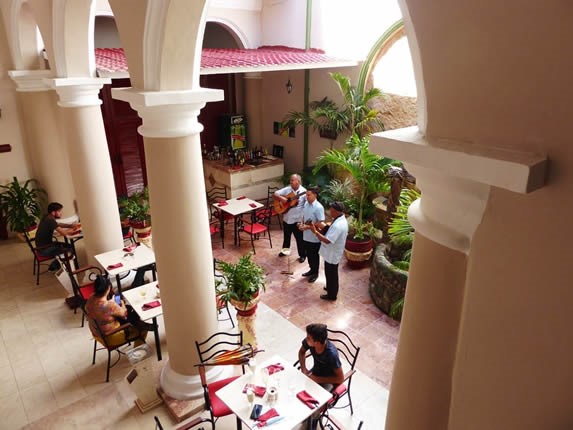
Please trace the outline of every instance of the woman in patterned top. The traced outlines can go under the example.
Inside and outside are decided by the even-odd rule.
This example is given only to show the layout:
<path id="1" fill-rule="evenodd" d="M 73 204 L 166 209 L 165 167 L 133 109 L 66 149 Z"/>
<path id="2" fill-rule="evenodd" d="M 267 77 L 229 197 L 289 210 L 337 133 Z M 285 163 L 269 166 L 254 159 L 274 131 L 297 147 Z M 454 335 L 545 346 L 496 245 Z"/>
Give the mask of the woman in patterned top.
<path id="1" fill-rule="evenodd" d="M 128 321 L 134 326 L 127 330 L 127 340 L 126 337 L 126 331 L 120 331 L 110 336 L 106 341 L 111 345 L 124 343 L 128 340 L 135 340 L 135 346 L 141 345 L 147 334 L 147 331 L 153 329 L 153 325 L 142 322 L 134 311 L 129 312 L 125 303 L 122 299 L 118 305 L 113 298 L 107 299 L 111 290 L 111 284 L 108 278 L 98 274 L 94 283 L 94 293 L 86 302 L 85 309 L 88 316 L 90 329 L 94 337 L 101 337 L 96 326 L 96 322 L 103 335 L 107 335 L 111 333 L 122 324 Z"/>

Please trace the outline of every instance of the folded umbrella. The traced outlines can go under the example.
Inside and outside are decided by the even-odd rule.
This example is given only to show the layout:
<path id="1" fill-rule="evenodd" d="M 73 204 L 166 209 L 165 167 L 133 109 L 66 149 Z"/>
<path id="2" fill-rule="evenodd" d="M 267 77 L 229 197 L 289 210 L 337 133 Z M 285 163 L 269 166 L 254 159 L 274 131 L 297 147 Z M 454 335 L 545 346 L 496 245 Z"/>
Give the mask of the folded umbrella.
<path id="1" fill-rule="evenodd" d="M 297 398 L 302 401 L 305 405 L 312 409 L 316 408 L 318 406 L 319 402 L 315 399 L 305 390 L 302 391 L 296 394 Z"/>

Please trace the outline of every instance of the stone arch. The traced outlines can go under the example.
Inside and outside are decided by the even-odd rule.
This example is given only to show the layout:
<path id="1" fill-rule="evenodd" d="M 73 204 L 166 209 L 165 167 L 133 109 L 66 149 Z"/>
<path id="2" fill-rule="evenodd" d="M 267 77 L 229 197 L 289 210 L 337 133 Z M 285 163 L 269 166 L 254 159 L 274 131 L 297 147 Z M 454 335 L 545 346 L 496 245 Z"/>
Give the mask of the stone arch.
<path id="1" fill-rule="evenodd" d="M 220 18 L 208 18 L 207 25 L 211 24 L 216 25 L 226 30 L 229 35 L 233 38 L 238 48 L 243 49 L 250 48 L 249 43 L 246 36 L 240 29 L 240 28 L 230 21 L 226 19 Z"/>
<path id="2" fill-rule="evenodd" d="M 60 6 L 55 8 L 55 12 L 53 20 L 54 26 L 54 66 L 57 77 L 95 77 L 94 31 L 95 13 L 95 3 L 90 0 L 55 0 Z"/>
<path id="3" fill-rule="evenodd" d="M 11 53 L 14 69 L 19 70 L 33 70 L 42 68 L 41 53 L 41 48 L 37 42 L 37 32 L 39 27 L 32 9 L 29 3 L 25 0 L 14 0 L 7 6 L 9 10 L 3 10 L 3 15 L 5 19 L 6 32 Z"/>

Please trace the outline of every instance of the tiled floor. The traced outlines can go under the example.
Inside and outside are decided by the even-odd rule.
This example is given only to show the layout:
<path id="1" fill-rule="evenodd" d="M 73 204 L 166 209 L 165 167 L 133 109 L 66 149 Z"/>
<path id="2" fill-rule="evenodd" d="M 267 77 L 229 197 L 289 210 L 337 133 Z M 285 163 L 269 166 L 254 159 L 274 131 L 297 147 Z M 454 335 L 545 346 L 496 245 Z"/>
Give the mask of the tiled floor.
<path id="1" fill-rule="evenodd" d="M 0 399 L 0 429 L 71 429 L 78 428 L 101 429 L 154 429 L 153 415 L 158 415 L 165 429 L 177 427 L 161 406 L 141 415 L 133 405 L 134 396 L 124 379 L 130 367 L 126 358 L 111 370 L 111 384 L 104 383 L 105 367 L 105 354 L 100 355 L 95 366 L 91 366 L 92 339 L 87 327 L 80 328 L 81 317 L 68 309 L 63 302 L 67 294 L 52 274 L 41 275 L 40 286 L 35 285 L 30 254 L 26 244 L 15 240 L 0 241 Z M 341 293 L 336 304 L 319 300 L 324 282 L 323 274 L 315 284 L 308 284 L 300 275 L 307 268 L 306 264 L 292 263 L 293 276 L 281 275 L 279 271 L 287 269 L 287 259 L 277 257 L 283 234 L 273 225 L 274 249 L 270 249 L 267 240 L 257 243 L 256 259 L 268 272 L 267 290 L 258 314 L 259 339 L 267 351 L 280 351 L 281 355 L 295 359 L 305 324 L 311 321 L 324 321 L 332 328 L 341 328 L 348 332 L 362 348 L 358 361 L 359 372 L 353 380 L 352 394 L 356 412 L 351 418 L 347 410 L 338 411 L 338 418 L 354 430 L 361 419 L 365 421 L 364 429 L 382 429 L 386 410 L 388 387 L 394 357 L 398 328 L 396 324 L 386 319 L 372 304 L 367 292 L 368 269 L 351 272 L 341 267 Z M 240 253 L 249 251 L 250 244 L 244 241 L 241 247 L 234 247 L 228 237 L 225 249 L 221 249 L 219 241 L 214 241 L 214 253 L 217 258 L 236 259 Z M 229 417 L 218 421 L 217 430 L 235 429 L 235 420 Z M 169 356 L 161 326 L 163 356 Z"/>
<path id="2" fill-rule="evenodd" d="M 267 287 L 261 301 L 302 330 L 309 322 L 324 322 L 331 328 L 345 330 L 361 348 L 360 357 L 357 363 L 359 369 L 384 387 L 389 388 L 396 351 L 399 329 L 399 324 L 382 313 L 374 304 L 368 292 L 369 267 L 357 270 L 348 269 L 344 258 L 339 266 L 340 288 L 338 299 L 335 303 L 322 300 L 318 297 L 324 293 L 325 280 L 321 261 L 320 276 L 315 283 L 309 283 L 300 275 L 308 270 L 308 263 L 299 263 L 293 236 L 290 257 L 277 257 L 282 245 L 283 234 L 278 226 L 273 224 L 271 229 L 273 249 L 270 248 L 268 240 L 264 237 L 255 242 L 256 249 L 255 260 L 266 269 L 267 277 Z M 232 231 L 228 231 L 225 240 L 225 248 L 222 250 L 220 240 L 213 240 L 214 257 L 220 259 L 234 261 L 241 255 L 250 251 L 251 247 L 246 233 L 240 247 L 233 246 Z M 293 275 L 283 275 L 280 271 L 294 271 Z M 230 224 L 225 230 L 231 230 Z"/>

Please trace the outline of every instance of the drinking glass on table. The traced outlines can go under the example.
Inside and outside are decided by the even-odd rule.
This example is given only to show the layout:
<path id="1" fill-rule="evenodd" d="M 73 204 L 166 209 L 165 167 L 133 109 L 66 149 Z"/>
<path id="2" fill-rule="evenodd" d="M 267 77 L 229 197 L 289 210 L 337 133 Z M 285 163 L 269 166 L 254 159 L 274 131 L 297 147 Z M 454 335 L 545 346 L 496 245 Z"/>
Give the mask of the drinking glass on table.
<path id="1" fill-rule="evenodd" d="M 144 299 L 146 297 L 147 293 L 147 289 L 144 287 L 139 287 L 139 292 L 140 296 Z"/>
<path id="2" fill-rule="evenodd" d="M 255 399 L 255 395 L 254 391 L 250 388 L 249 388 L 246 390 L 246 394 L 247 400 L 249 403 L 249 408 L 252 408 Z"/>

